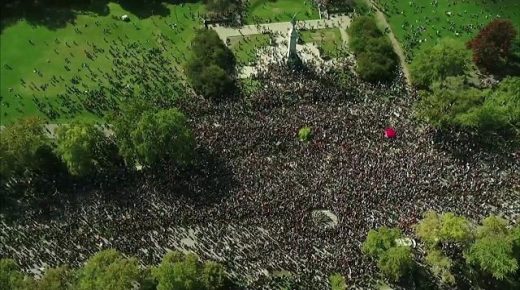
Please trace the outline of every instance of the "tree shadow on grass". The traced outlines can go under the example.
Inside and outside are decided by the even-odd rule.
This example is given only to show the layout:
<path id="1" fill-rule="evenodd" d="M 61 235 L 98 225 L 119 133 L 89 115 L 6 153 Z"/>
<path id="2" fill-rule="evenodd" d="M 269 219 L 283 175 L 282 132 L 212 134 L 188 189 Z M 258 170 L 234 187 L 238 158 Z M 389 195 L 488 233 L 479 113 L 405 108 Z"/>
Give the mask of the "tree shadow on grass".
<path id="1" fill-rule="evenodd" d="M 130 12 L 135 15 L 140 19 L 147 18 L 153 16 L 160 16 L 164 17 L 170 15 L 170 10 L 166 7 L 165 2 L 159 0 L 155 1 L 137 0 L 120 0 L 116 2 L 118 2 L 122 8 Z"/>
<path id="2" fill-rule="evenodd" d="M 49 3 L 46 0 L 38 2 L 25 0 L 14 3 L 3 2 L 0 7 L 1 11 L 0 31 L 1 31 L 20 20 L 24 19 L 32 25 L 41 25 L 53 30 L 65 27 L 69 23 L 74 23 L 78 14 L 87 13 L 94 13 L 100 16 L 105 16 L 109 14 L 108 0 L 95 0 L 86 2 L 70 3 L 65 4 Z"/>
<path id="3" fill-rule="evenodd" d="M 53 30 L 65 27 L 68 23 L 75 23 L 76 15 L 83 14 L 93 13 L 100 16 L 107 16 L 110 12 L 108 5 L 109 2 L 119 3 L 124 9 L 134 14 L 140 19 L 147 18 L 151 16 L 167 16 L 171 13 L 166 4 L 169 3 L 174 3 L 178 1 L 165 1 L 159 0 L 155 1 L 137 0 L 116 0 L 112 1 L 106 0 L 94 0 L 82 2 L 66 3 L 55 3 L 55 1 L 49 0 L 36 1 L 32 0 L 22 0 L 17 2 L 9 1 L 2 2 L 0 5 L 0 33 L 6 28 L 17 23 L 19 20 L 24 19 L 32 25 L 41 25 Z M 185 1 L 189 3 L 194 1 Z"/>

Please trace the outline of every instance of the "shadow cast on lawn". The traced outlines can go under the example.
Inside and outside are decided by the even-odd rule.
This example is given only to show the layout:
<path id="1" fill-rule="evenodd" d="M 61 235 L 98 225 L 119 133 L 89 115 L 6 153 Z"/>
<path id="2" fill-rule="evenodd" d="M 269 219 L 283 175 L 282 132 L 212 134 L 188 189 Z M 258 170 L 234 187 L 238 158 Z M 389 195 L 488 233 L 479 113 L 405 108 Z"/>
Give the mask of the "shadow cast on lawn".
<path id="1" fill-rule="evenodd" d="M 140 19 L 147 18 L 154 15 L 159 16 L 168 16 L 170 11 L 166 4 L 171 3 L 177 3 L 182 1 L 164 1 L 160 0 L 155 1 L 137 0 L 116 0 L 112 1 L 106 0 L 94 0 L 77 3 L 56 3 L 56 1 L 48 0 L 37 1 L 33 0 L 22 0 L 17 2 L 9 0 L 3 1 L 0 5 L 0 32 L 6 28 L 17 23 L 18 20 L 24 19 L 32 25 L 41 25 L 53 30 L 65 27 L 68 23 L 75 23 L 76 15 L 83 14 L 93 13 L 100 16 L 105 16 L 110 15 L 109 2 L 119 3 L 124 9 L 135 15 Z M 184 2 L 194 2 L 192 1 L 183 1 Z"/>

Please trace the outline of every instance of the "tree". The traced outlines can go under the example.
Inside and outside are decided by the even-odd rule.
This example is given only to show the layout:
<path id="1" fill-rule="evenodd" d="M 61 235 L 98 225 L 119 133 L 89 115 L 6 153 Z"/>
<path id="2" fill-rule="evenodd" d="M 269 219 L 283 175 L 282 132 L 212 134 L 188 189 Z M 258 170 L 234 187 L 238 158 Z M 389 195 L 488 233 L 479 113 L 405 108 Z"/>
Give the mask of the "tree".
<path id="1" fill-rule="evenodd" d="M 375 21 L 372 17 L 362 16 L 354 19 L 347 32 L 349 33 L 349 45 L 357 59 L 357 64 L 356 71 L 360 77 L 370 82 L 385 81 L 392 79 L 394 75 L 397 64 L 397 56 L 394 51 L 390 42 L 379 29 Z"/>
<path id="2" fill-rule="evenodd" d="M 45 135 L 42 120 L 35 118 L 27 118 L 19 121 L 11 125 L 6 126 L 4 130 L 0 131 L 0 176 L 2 180 L 7 180 L 13 177 L 22 178 L 31 173 L 43 173 L 47 166 L 54 167 L 55 159 L 54 155 L 47 156 L 49 152 L 52 152 L 50 139 Z M 42 158 L 47 157 L 47 159 Z"/>
<path id="3" fill-rule="evenodd" d="M 396 60 L 392 57 L 388 57 L 383 54 L 377 52 L 372 50 L 367 51 L 358 55 L 357 62 L 356 71 L 361 78 L 367 81 L 371 82 L 384 81 L 391 80 L 395 73 L 395 69 L 397 64 Z"/>
<path id="4" fill-rule="evenodd" d="M 476 265 L 483 271 L 491 274 L 495 278 L 499 280 L 505 279 L 509 275 L 516 272 L 518 269 L 518 262 L 513 253 L 513 249 L 511 239 L 505 236 L 497 236 L 493 237 L 485 237 L 477 239 L 466 255 L 466 261 L 470 264 Z"/>
<path id="5" fill-rule="evenodd" d="M 22 273 L 21 273 L 19 268 L 15 261 L 11 259 L 0 259 L 0 283 L 1 289 L 10 290 L 18 290 L 27 289 L 27 286 L 30 285 L 30 280 L 26 279 Z"/>
<path id="6" fill-rule="evenodd" d="M 479 67 L 489 71 L 493 71 L 496 69 L 510 56 L 512 43 L 516 36 L 517 32 L 513 24 L 510 20 L 496 19 L 491 22 L 480 31 L 476 37 L 467 43 L 468 48 L 472 49 L 473 53 L 473 61 Z"/>
<path id="7" fill-rule="evenodd" d="M 424 92 L 418 105 L 418 115 L 435 127 L 440 129 L 452 127 L 474 127 L 472 123 L 467 119 L 468 114 L 483 103 L 485 98 L 485 92 L 468 86 L 463 78 L 459 77 L 448 77 L 444 83 L 436 83 L 433 85 L 432 92 Z"/>
<path id="8" fill-rule="evenodd" d="M 186 290 L 203 289 L 202 283 L 199 279 L 198 258 L 193 254 L 189 254 L 184 257 L 179 253 L 175 252 L 167 253 L 158 267 L 152 270 L 152 273 L 158 282 L 157 290 Z"/>
<path id="9" fill-rule="evenodd" d="M 121 155 L 129 165 L 134 165 L 135 161 L 136 161 L 135 150 L 131 136 L 131 132 L 136 129 L 137 119 L 139 121 L 144 112 L 153 111 L 152 106 L 147 102 L 140 99 L 135 99 L 127 103 L 122 104 L 119 111 L 112 114 L 110 118 L 115 135 L 117 146 Z"/>
<path id="10" fill-rule="evenodd" d="M 329 276 L 329 282 L 331 286 L 331 290 L 346 290 L 347 288 L 345 277 L 338 273 L 335 273 Z"/>
<path id="11" fill-rule="evenodd" d="M 195 91 L 206 97 L 213 98 L 221 97 L 233 89 L 234 85 L 233 77 L 235 73 L 236 60 L 230 49 L 222 42 L 217 33 L 213 30 L 204 30 L 202 29 L 197 31 L 191 45 L 192 51 L 193 52 L 185 67 L 185 71 L 188 78 Z"/>
<path id="12" fill-rule="evenodd" d="M 232 90 L 234 85 L 234 81 L 225 70 L 218 66 L 213 64 L 202 67 L 199 73 L 200 73 L 199 77 L 200 83 L 198 87 L 202 93 L 206 96 L 214 98 L 224 97 L 228 93 Z"/>
<path id="13" fill-rule="evenodd" d="M 65 266 L 54 268 L 48 268 L 45 272 L 41 279 L 37 280 L 35 284 L 36 284 L 36 289 L 49 290 L 64 290 L 71 289 L 72 284 L 73 280 L 73 272 L 69 268 Z"/>
<path id="14" fill-rule="evenodd" d="M 457 216 L 454 214 L 449 212 L 445 213 L 441 216 L 441 227 L 439 233 L 440 237 L 442 241 L 455 242 L 464 244 L 469 242 L 472 238 L 472 231 L 471 226 L 469 222 L 465 217 L 461 216 Z"/>
<path id="15" fill-rule="evenodd" d="M 432 47 L 425 47 L 421 49 L 414 59 L 410 67 L 413 82 L 416 86 L 425 88 L 430 87 L 433 82 L 438 81 L 443 81 L 450 76 L 459 76 L 468 74 L 471 66 L 470 61 L 470 51 L 466 49 L 463 43 L 449 38 L 444 38 L 439 43 Z"/>
<path id="16" fill-rule="evenodd" d="M 68 125 L 64 125 L 57 130 L 57 151 L 68 168 L 70 173 L 73 175 L 85 176 L 94 173 L 100 168 L 107 156 L 102 156 L 102 151 L 105 146 L 108 146 L 108 139 L 101 130 L 91 123 L 81 122 L 76 121 Z"/>
<path id="17" fill-rule="evenodd" d="M 132 140 L 134 153 L 136 158 L 141 165 L 152 165 L 164 161 L 169 160 L 181 165 L 187 165 L 191 163 L 194 153 L 195 141 L 187 125 L 187 121 L 184 115 L 176 109 L 171 109 L 159 111 L 155 113 L 150 111 L 143 113 L 135 128 L 130 134 Z"/>
<path id="18" fill-rule="evenodd" d="M 507 77 L 501 81 L 497 88 L 488 93 L 488 96 L 479 110 L 475 110 L 473 123 L 478 124 L 483 130 L 488 131 L 503 132 L 517 134 L 520 128 L 520 77 Z"/>
<path id="19" fill-rule="evenodd" d="M 436 212 L 432 211 L 427 211 L 423 216 L 423 217 L 415 227 L 415 231 L 418 237 L 424 242 L 425 242 L 428 247 L 435 247 L 440 240 L 440 234 L 441 222 L 439 216 Z"/>
<path id="20" fill-rule="evenodd" d="M 386 251 L 382 253 L 380 257 L 378 262 L 378 266 L 382 273 L 390 279 L 397 282 L 411 270 L 413 266 L 413 261 L 410 248 L 406 246 L 396 246 L 390 248 Z"/>
<path id="21" fill-rule="evenodd" d="M 442 253 L 439 249 L 431 249 L 425 258 L 426 262 L 429 266 L 434 275 L 438 277 L 441 281 L 441 282 L 452 286 L 455 282 L 455 277 L 451 272 L 451 268 L 453 264 L 453 261 Z"/>
<path id="22" fill-rule="evenodd" d="M 125 258 L 118 252 L 112 249 L 99 252 L 90 258 L 79 272 L 78 275 L 78 281 L 75 289 L 85 290 L 96 289 L 117 290 L 132 289 L 132 284 L 137 282 L 139 278 L 139 272 L 137 260 L 134 258 Z"/>
<path id="23" fill-rule="evenodd" d="M 427 246 L 432 247 L 436 246 L 438 242 L 452 242 L 466 244 L 472 239 L 473 234 L 471 225 L 465 217 L 459 216 L 449 212 L 439 216 L 436 212 L 432 211 L 425 212 L 423 219 L 414 227 L 419 238 L 425 242 Z"/>
<path id="24" fill-rule="evenodd" d="M 455 128 L 472 129 L 481 132 L 486 132 L 499 134 L 505 137 L 518 135 L 520 121 L 519 113 L 520 99 L 518 92 L 520 91 L 520 78 L 507 78 L 495 89 L 479 89 L 469 86 L 465 81 L 463 77 L 448 77 L 444 83 L 437 83 L 433 85 L 432 92 L 423 92 L 422 97 L 417 106 L 417 111 L 419 116 L 434 126 L 440 129 Z"/>
<path id="25" fill-rule="evenodd" d="M 515 232 L 511 231 L 507 228 L 507 221 L 497 216 L 491 216 L 484 219 L 481 226 L 477 229 L 477 238 L 470 248 L 465 254 L 466 260 L 469 264 L 478 266 L 483 271 L 492 275 L 495 279 L 502 280 L 517 271 L 519 267 L 518 262 L 514 252 Z"/>
<path id="26" fill-rule="evenodd" d="M 195 254 L 191 254 L 185 255 L 179 252 L 169 252 L 164 256 L 160 265 L 152 270 L 152 276 L 158 281 L 157 290 L 217 290 L 226 289 L 228 280 L 224 268 L 220 264 L 210 261 L 203 264 L 199 263 L 198 258 Z"/>
<path id="27" fill-rule="evenodd" d="M 202 271 L 202 277 L 201 277 L 204 287 L 209 290 L 214 290 L 225 289 L 227 282 L 227 277 L 225 273 L 224 267 L 222 265 L 212 261 L 208 261 L 204 263 Z"/>
<path id="28" fill-rule="evenodd" d="M 383 35 L 373 18 L 368 16 L 362 16 L 354 19 L 348 29 L 349 37 L 349 46 L 352 50 L 356 54 L 367 50 L 368 44 L 367 40 L 369 39 L 382 37 Z"/>
<path id="29" fill-rule="evenodd" d="M 396 244 L 395 240 L 402 236 L 401 232 L 397 229 L 393 228 L 382 227 L 377 230 L 370 230 L 365 241 L 362 246 L 362 251 L 366 254 L 373 257 L 378 257 L 380 256 L 389 249 L 395 246 Z"/>

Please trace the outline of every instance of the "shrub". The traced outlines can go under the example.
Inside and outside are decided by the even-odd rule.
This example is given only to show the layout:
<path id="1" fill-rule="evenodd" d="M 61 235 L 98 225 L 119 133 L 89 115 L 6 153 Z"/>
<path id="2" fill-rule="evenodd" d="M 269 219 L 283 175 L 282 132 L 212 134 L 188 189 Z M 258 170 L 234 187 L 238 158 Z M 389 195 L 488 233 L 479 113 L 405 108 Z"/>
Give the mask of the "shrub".
<path id="1" fill-rule="evenodd" d="M 312 136 L 312 134 L 311 127 L 305 126 L 306 127 L 302 127 L 298 132 L 298 137 L 300 141 L 304 142 L 308 142 Z"/>
<path id="2" fill-rule="evenodd" d="M 331 286 L 331 290 L 346 290 L 347 288 L 345 277 L 338 273 L 336 273 L 329 276 L 329 282 Z"/>

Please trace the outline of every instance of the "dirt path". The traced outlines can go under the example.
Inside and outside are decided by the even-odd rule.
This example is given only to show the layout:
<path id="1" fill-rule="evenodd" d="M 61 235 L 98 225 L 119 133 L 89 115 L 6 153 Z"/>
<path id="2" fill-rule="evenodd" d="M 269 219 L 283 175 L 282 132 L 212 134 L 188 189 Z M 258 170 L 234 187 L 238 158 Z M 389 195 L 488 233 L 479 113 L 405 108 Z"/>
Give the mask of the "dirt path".
<path id="1" fill-rule="evenodd" d="M 388 34 L 390 40 L 394 49 L 400 60 L 400 63 L 406 79 L 408 84 L 411 85 L 411 76 L 406 62 L 406 58 L 403 50 L 400 44 L 396 38 L 392 30 L 383 13 L 369 0 L 365 0 L 375 11 L 376 21 L 382 24 L 384 28 L 388 28 L 389 33 Z"/>

